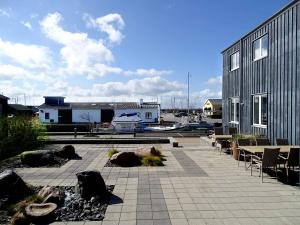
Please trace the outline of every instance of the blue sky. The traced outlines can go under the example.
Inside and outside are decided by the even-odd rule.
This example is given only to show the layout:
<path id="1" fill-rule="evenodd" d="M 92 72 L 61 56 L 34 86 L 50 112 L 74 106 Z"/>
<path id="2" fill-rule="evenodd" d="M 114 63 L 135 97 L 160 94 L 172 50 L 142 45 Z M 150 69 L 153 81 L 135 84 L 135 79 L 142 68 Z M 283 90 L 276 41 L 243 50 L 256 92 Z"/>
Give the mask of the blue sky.
<path id="1" fill-rule="evenodd" d="M 286 0 L 243 0 L 242 5 L 240 0 L 213 1 L 201 0 L 93 0 L 86 1 L 72 0 L 67 1 L 53 0 L 32 1 L 0 0 L 0 92 L 12 98 L 12 102 L 24 103 L 24 93 L 28 104 L 41 104 L 45 95 L 65 95 L 68 101 L 132 101 L 140 99 L 161 101 L 164 107 L 171 107 L 171 98 L 176 98 L 176 107 L 186 106 L 187 83 L 187 73 L 191 72 L 191 106 L 200 106 L 206 98 L 221 97 L 222 58 L 220 52 L 229 45 L 269 17 L 290 1 Z"/>

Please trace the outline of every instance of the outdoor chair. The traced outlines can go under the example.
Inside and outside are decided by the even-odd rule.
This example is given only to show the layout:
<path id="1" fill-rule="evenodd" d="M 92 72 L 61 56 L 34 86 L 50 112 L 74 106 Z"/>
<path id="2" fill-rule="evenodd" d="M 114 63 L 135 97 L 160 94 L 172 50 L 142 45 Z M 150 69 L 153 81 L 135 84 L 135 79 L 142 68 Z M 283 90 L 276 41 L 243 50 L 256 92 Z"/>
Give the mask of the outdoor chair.
<path id="1" fill-rule="evenodd" d="M 289 145 L 288 139 L 284 139 L 278 138 L 276 140 L 276 144 L 279 146 L 285 145 Z"/>
<path id="2" fill-rule="evenodd" d="M 263 153 L 262 157 L 256 156 L 258 155 L 252 155 L 251 158 L 251 162 L 250 167 L 251 165 L 251 177 L 252 175 L 252 171 L 253 167 L 257 167 L 259 170 L 259 176 L 261 176 L 262 177 L 262 181 L 263 183 L 263 169 L 268 168 L 273 168 L 275 169 L 276 179 L 277 177 L 277 165 L 279 154 L 280 148 L 275 148 L 277 149 L 271 148 L 265 148 Z"/>
<path id="3" fill-rule="evenodd" d="M 256 141 L 256 145 L 259 146 L 264 146 L 271 145 L 270 141 L 268 140 L 270 139 L 264 138 L 257 138 Z"/>
<path id="4" fill-rule="evenodd" d="M 289 153 L 287 157 L 285 157 L 281 155 L 279 155 L 279 158 L 285 161 L 286 175 L 288 180 L 289 171 L 292 166 L 294 171 L 296 166 L 297 167 L 299 168 L 299 166 L 300 148 L 291 148 Z"/>
<path id="5" fill-rule="evenodd" d="M 236 135 L 237 133 L 237 128 L 235 127 L 230 127 L 229 130 L 229 135 Z"/>
<path id="6" fill-rule="evenodd" d="M 240 163 L 241 157 L 241 156 L 243 157 L 245 165 L 245 171 L 247 168 L 247 163 L 246 165 L 247 159 L 248 158 L 252 157 L 251 156 L 251 154 L 247 154 L 246 151 L 245 151 L 241 148 L 239 147 L 242 146 L 250 146 L 251 144 L 251 139 L 238 139 L 237 143 L 238 143 L 239 154 L 238 157 L 238 168 Z"/>
<path id="7" fill-rule="evenodd" d="M 223 131 L 223 127 L 215 127 L 214 130 L 214 134 L 217 135 L 223 135 L 224 134 Z"/>
<path id="8" fill-rule="evenodd" d="M 219 140 L 218 142 L 220 145 L 220 156 L 223 151 L 225 152 L 228 152 L 230 150 L 231 152 L 231 143 L 227 140 Z"/>

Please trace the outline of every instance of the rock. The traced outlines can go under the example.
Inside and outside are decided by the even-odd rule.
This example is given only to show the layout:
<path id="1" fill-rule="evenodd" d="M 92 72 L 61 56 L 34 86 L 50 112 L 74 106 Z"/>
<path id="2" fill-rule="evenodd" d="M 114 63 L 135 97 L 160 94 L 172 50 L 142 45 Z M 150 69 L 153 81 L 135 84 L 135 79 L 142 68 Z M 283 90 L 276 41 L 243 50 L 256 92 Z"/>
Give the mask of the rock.
<path id="1" fill-rule="evenodd" d="M 140 161 L 139 157 L 133 152 L 120 152 L 115 154 L 110 158 L 110 162 L 114 164 L 116 164 L 120 166 L 127 167 L 132 166 L 136 166 L 141 164 Z"/>
<path id="2" fill-rule="evenodd" d="M 77 157 L 77 155 L 75 151 L 75 148 L 71 145 L 65 145 L 62 149 L 55 151 L 55 155 L 59 157 L 69 159 L 73 159 Z"/>
<path id="3" fill-rule="evenodd" d="M 153 145 L 151 148 L 145 148 L 136 150 L 135 153 L 138 157 L 142 157 L 151 155 L 156 156 L 160 156 L 161 154 L 161 152 L 157 150 Z"/>
<path id="4" fill-rule="evenodd" d="M 31 191 L 30 189 L 25 183 L 20 176 L 15 173 L 14 171 L 10 170 L 4 170 L 0 175 L 0 197 L 4 197 L 4 196 L 8 197 L 12 196 L 13 197 L 18 196 L 22 196 L 27 195 Z"/>
<path id="5" fill-rule="evenodd" d="M 35 151 L 27 151 L 23 152 L 20 156 L 21 160 L 22 163 L 31 166 L 41 166 L 50 165 L 54 164 L 54 155 L 52 151 L 42 150 L 37 150 Z"/>
<path id="6" fill-rule="evenodd" d="M 91 197 L 99 197 L 103 199 L 107 198 L 108 194 L 104 180 L 101 175 L 99 171 L 93 170 L 89 171 L 86 171 L 80 172 L 76 174 L 78 181 L 78 182 L 76 186 L 76 191 L 82 198 L 87 199 L 91 199 Z"/>
<path id="7" fill-rule="evenodd" d="M 58 206 L 54 203 L 44 203 L 40 204 L 29 204 L 25 209 L 25 211 L 26 215 L 34 219 L 41 219 L 49 217 L 54 211 L 57 207 Z"/>
<path id="8" fill-rule="evenodd" d="M 55 187 L 45 186 L 39 191 L 38 196 L 42 197 L 44 199 L 43 203 L 54 203 L 58 205 L 62 204 L 64 201 L 64 193 L 57 188 Z"/>

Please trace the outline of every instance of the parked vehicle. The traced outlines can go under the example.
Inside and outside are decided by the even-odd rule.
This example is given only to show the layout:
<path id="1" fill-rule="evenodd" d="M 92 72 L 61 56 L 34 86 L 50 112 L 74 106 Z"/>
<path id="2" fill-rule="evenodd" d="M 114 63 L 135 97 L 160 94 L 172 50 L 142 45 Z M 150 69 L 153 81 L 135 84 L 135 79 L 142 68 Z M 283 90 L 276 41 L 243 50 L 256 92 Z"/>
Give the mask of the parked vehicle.
<path id="1" fill-rule="evenodd" d="M 176 117 L 180 117 L 187 116 L 189 115 L 185 112 L 178 112 L 180 113 L 176 113 L 175 116 Z"/>
<path id="2" fill-rule="evenodd" d="M 183 129 L 183 130 L 188 131 L 199 130 L 204 129 L 211 130 L 213 129 L 213 125 L 210 124 L 205 121 L 201 121 L 198 123 L 192 123 L 186 124 L 186 125 Z"/>

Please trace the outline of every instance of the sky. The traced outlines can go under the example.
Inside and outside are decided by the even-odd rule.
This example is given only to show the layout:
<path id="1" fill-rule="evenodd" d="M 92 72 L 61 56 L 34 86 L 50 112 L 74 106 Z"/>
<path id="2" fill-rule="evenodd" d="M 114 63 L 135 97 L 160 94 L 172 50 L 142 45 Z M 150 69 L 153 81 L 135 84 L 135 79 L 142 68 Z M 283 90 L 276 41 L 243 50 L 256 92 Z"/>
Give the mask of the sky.
<path id="1" fill-rule="evenodd" d="M 10 103 L 38 105 L 43 103 L 43 96 L 65 96 L 67 101 L 137 101 L 142 98 L 146 101 L 159 101 L 163 108 L 174 107 L 182 108 L 187 106 L 188 80 L 188 72 L 190 75 L 190 107 L 200 107 L 207 98 L 221 98 L 222 88 L 222 60 L 221 51 L 236 41 L 287 4 L 290 0 L 243 0 L 241 5 L 241 0 L 84 0 L 70 0 L 66 1 L 56 0 L 0 0 L 0 93 L 10 97 Z"/>

